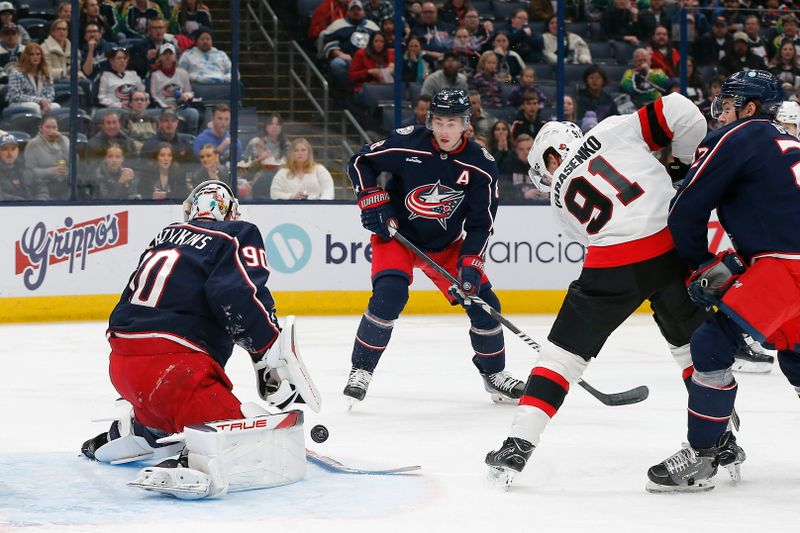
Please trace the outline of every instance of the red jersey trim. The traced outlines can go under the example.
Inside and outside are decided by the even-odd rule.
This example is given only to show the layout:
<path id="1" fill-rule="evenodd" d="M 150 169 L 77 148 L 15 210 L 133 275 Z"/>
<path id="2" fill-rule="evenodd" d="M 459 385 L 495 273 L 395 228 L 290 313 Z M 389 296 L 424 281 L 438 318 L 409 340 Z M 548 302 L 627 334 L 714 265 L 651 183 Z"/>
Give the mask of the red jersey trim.
<path id="1" fill-rule="evenodd" d="M 588 246 L 584 268 L 598 268 L 622 266 L 639 262 L 656 257 L 674 249 L 675 245 L 671 234 L 667 227 L 654 234 L 640 239 L 607 246 Z"/>

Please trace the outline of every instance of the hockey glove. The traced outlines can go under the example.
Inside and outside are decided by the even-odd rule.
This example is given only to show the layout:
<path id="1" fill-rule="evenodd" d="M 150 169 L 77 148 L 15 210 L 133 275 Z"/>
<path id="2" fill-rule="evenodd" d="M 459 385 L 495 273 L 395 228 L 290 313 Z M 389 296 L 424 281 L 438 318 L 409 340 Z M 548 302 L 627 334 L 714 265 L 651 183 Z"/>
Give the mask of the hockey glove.
<path id="1" fill-rule="evenodd" d="M 690 166 L 676 159 L 667 164 L 667 169 L 675 189 L 680 188 L 690 168 Z"/>
<path id="2" fill-rule="evenodd" d="M 468 297 L 477 295 L 480 289 L 484 268 L 484 260 L 479 256 L 460 256 L 457 262 L 458 285 L 450 288 L 450 294 L 463 306 L 468 306 L 472 304 Z"/>
<path id="3" fill-rule="evenodd" d="M 279 376 L 276 368 L 273 368 L 267 363 L 268 351 L 254 354 L 250 354 L 256 375 L 256 384 L 258 393 L 261 399 L 282 410 L 295 402 L 301 401 L 295 388 L 288 381 L 283 379 Z"/>
<path id="4" fill-rule="evenodd" d="M 740 256 L 733 252 L 725 251 L 719 253 L 711 260 L 700 265 L 688 278 L 688 290 L 690 298 L 697 304 L 706 308 L 717 305 L 725 293 L 733 284 L 740 275 L 745 272 L 746 268 Z"/>
<path id="5" fill-rule="evenodd" d="M 394 210 L 390 202 L 390 197 L 388 193 L 379 187 L 371 187 L 364 190 L 359 194 L 358 205 L 361 210 L 361 223 L 364 228 L 384 239 L 388 241 L 391 237 L 387 226 L 392 219 L 396 222 L 396 218 Z"/>

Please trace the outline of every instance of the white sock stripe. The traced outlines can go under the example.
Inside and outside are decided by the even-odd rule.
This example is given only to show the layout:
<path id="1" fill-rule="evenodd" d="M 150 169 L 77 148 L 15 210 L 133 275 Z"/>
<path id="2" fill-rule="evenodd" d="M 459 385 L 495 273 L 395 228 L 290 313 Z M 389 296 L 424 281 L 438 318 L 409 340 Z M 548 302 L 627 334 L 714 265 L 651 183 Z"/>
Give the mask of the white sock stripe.
<path id="1" fill-rule="evenodd" d="M 470 327 L 470 332 L 480 335 L 484 336 L 488 336 L 495 335 L 502 332 L 502 325 L 499 325 L 491 330 L 487 330 L 474 327 Z"/>
<path id="2" fill-rule="evenodd" d="M 380 347 L 371 345 L 367 343 L 362 340 L 357 336 L 355 338 L 356 342 L 369 349 L 374 350 L 383 350 L 387 347 L 386 346 Z"/>
<path id="3" fill-rule="evenodd" d="M 385 329 L 389 329 L 393 328 L 395 321 L 393 320 L 388 321 L 379 318 L 369 312 L 365 312 L 363 316 L 369 321 L 375 325 Z"/>
<path id="4" fill-rule="evenodd" d="M 730 416 L 722 417 L 714 417 L 709 415 L 705 415 L 697 412 L 688 407 L 688 412 L 692 415 L 704 420 L 712 421 L 717 422 L 727 422 L 731 418 Z"/>

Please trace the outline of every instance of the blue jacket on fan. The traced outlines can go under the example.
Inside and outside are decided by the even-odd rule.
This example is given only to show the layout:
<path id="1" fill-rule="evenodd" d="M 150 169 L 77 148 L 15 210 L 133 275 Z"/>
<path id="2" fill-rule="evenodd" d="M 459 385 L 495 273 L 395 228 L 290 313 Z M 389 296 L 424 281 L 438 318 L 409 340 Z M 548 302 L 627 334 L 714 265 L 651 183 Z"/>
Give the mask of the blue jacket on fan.
<path id="1" fill-rule="evenodd" d="M 350 160 L 348 171 L 355 193 L 377 185 L 377 177 L 383 171 L 393 174 L 386 186 L 403 235 L 425 251 L 440 251 L 461 237 L 462 229 L 466 234 L 460 253 L 464 255 L 483 255 L 492 231 L 498 203 L 498 170 L 494 158 L 478 144 L 466 140 L 454 152 L 444 152 L 439 149 L 430 131 L 425 126 L 409 126 L 395 130 L 387 139 L 365 146 Z"/>
<path id="2" fill-rule="evenodd" d="M 721 223 L 733 242 L 738 253 L 749 263 L 755 255 L 774 253 L 800 254 L 800 168 L 791 169 L 800 162 L 800 141 L 782 130 L 765 114 L 736 121 L 708 134 L 699 145 L 693 165 L 673 202 L 668 221 L 678 253 L 694 267 L 709 259 L 707 226 L 711 211 L 716 208 Z"/>
<path id="3" fill-rule="evenodd" d="M 206 352 L 224 367 L 231 354 L 234 342 L 252 354 L 270 347 L 279 333 L 272 296 L 266 286 L 268 275 L 262 236 L 255 225 L 242 221 L 224 221 L 194 220 L 186 223 L 175 223 L 166 227 L 155 237 L 141 257 L 139 266 L 132 276 L 110 318 L 108 333 L 122 337 L 158 337 L 168 339 L 198 351 Z"/>

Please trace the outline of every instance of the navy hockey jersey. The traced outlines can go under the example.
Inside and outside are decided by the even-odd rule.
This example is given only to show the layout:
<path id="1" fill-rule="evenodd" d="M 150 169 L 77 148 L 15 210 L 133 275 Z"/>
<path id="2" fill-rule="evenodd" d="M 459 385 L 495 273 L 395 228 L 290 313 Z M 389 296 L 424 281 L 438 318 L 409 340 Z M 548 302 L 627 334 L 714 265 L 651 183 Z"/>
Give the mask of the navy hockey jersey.
<path id="1" fill-rule="evenodd" d="M 800 145 L 800 140 L 787 134 L 763 114 L 729 124 L 707 135 L 699 145 L 694 161 L 681 189 L 673 202 L 668 221 L 678 253 L 694 267 L 711 258 L 708 248 L 707 225 L 712 210 L 716 208 L 722 225 L 730 237 L 737 251 L 749 264 L 755 257 L 772 256 L 800 259 Z"/>
<path id="2" fill-rule="evenodd" d="M 493 230 L 498 198 L 498 170 L 494 158 L 483 148 L 471 141 L 466 141 L 454 152 L 446 152 L 439 149 L 430 131 L 423 126 L 409 126 L 394 131 L 388 138 L 363 147 L 350 161 L 348 173 L 356 194 L 365 189 L 376 186 L 378 174 L 385 171 L 393 174 L 386 186 L 401 229 L 405 237 L 425 251 L 440 251 L 466 233 L 460 254 L 465 255 L 483 255 Z"/>
<path id="3" fill-rule="evenodd" d="M 231 354 L 234 342 L 249 352 L 259 352 L 271 346 L 279 332 L 272 297 L 266 285 L 269 274 L 262 236 L 256 226 L 248 222 L 195 220 L 187 223 L 174 223 L 164 228 L 152 241 L 142 256 L 109 320 L 109 334 L 126 338 L 161 337 L 208 354 L 224 367 Z"/>

